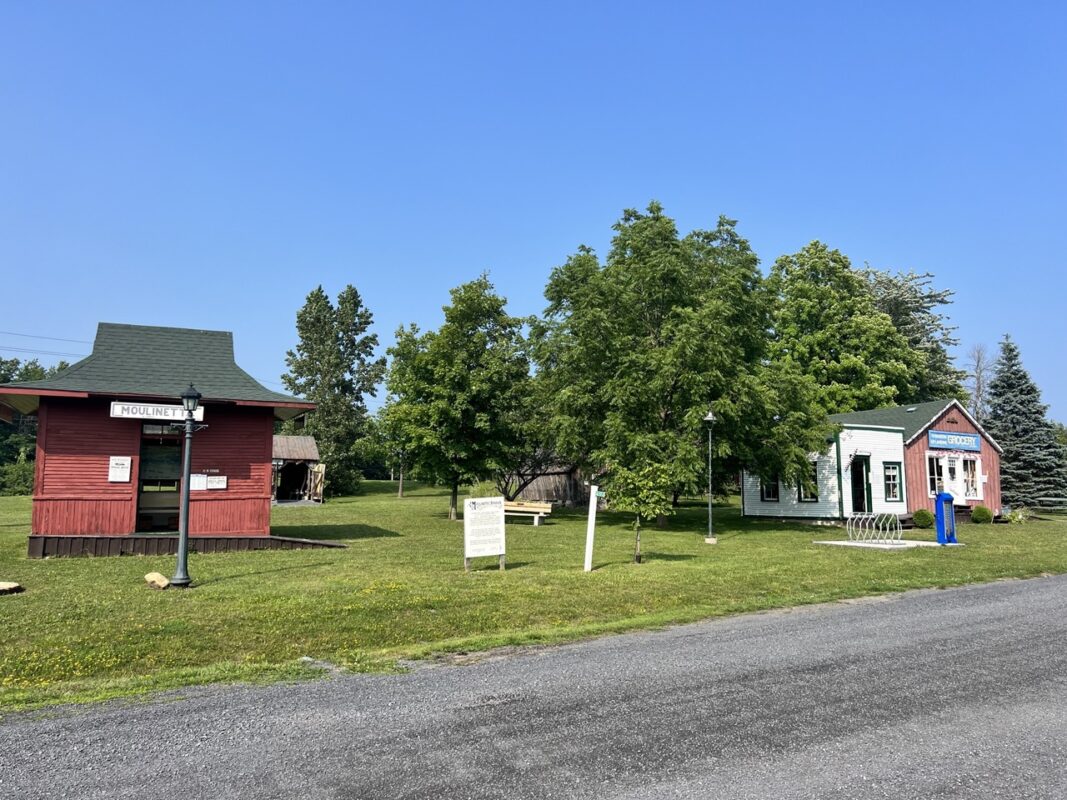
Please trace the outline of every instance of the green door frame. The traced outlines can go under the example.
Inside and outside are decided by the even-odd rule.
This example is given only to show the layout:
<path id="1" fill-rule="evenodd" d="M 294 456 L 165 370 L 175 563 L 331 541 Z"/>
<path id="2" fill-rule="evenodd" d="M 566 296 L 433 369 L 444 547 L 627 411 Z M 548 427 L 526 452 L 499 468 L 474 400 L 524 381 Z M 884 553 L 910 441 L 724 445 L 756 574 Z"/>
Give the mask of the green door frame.
<path id="1" fill-rule="evenodd" d="M 871 456 L 858 456 L 853 456 L 852 462 L 853 466 L 857 461 L 863 462 L 863 476 L 865 491 L 865 513 L 872 513 L 873 500 L 871 482 L 870 484 L 871 464 Z M 850 487 L 854 486 L 852 480 L 851 471 L 852 467 L 850 464 Z M 853 495 L 852 501 L 853 511 L 855 511 L 855 499 Z"/>

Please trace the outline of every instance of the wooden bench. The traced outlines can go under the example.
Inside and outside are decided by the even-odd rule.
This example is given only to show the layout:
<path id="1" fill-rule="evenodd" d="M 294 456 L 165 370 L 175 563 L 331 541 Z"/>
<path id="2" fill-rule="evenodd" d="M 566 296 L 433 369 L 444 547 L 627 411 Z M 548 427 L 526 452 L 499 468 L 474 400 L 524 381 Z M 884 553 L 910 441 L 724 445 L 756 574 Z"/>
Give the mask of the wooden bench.
<path id="1" fill-rule="evenodd" d="M 539 526 L 542 519 L 549 516 L 552 510 L 552 503 L 516 501 L 505 501 L 504 506 L 504 511 L 505 517 L 509 516 L 532 517 L 534 526 Z"/>

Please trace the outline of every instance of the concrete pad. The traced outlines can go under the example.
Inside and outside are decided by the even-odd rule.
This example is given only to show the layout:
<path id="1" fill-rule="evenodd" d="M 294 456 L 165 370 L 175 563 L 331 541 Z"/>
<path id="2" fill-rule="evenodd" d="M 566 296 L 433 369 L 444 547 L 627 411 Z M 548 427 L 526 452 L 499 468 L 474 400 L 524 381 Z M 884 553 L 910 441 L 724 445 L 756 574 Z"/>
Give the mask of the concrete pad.
<path id="1" fill-rule="evenodd" d="M 853 547 L 886 550 L 904 550 L 919 547 L 960 547 L 965 545 L 958 543 L 942 545 L 936 542 L 911 540 L 875 540 L 861 541 L 837 540 L 835 541 L 814 541 L 813 544 Z"/>

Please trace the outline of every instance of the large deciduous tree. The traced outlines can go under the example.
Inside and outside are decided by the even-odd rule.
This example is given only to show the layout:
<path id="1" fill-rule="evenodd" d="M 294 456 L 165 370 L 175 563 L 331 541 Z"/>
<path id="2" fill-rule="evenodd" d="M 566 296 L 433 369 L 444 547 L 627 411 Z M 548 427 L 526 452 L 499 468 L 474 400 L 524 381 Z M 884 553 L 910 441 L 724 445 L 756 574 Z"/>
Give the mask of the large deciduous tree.
<path id="1" fill-rule="evenodd" d="M 953 290 L 933 288 L 933 274 L 912 271 L 895 273 L 867 268 L 863 274 L 875 302 L 875 307 L 889 316 L 896 328 L 904 337 L 913 351 L 923 356 L 922 364 L 917 364 L 910 381 L 911 391 L 897 397 L 898 402 L 918 402 L 946 398 L 964 399 L 966 395 L 963 381 L 968 376 L 965 372 L 956 368 L 949 350 L 960 343 L 955 334 L 956 328 L 950 324 L 947 315 L 940 310 L 952 303 Z"/>
<path id="2" fill-rule="evenodd" d="M 853 269 L 847 257 L 816 240 L 794 254 L 780 257 L 775 263 L 767 283 L 778 300 L 773 318 L 772 361 L 812 377 L 820 388 L 818 399 L 827 413 L 869 409 L 905 401 L 915 393 L 915 377 L 926 365 L 923 355 L 913 350 L 904 334 L 898 331 L 889 315 L 879 310 L 863 276 Z"/>
<path id="3" fill-rule="evenodd" d="M 385 359 L 374 355 L 378 342 L 377 335 L 369 332 L 373 318 L 354 286 L 348 285 L 338 294 L 335 306 L 320 285 L 310 292 L 303 307 L 297 313 L 297 347 L 287 352 L 286 361 L 289 370 L 281 379 L 290 391 L 316 403 L 316 410 L 307 417 L 305 431 L 316 438 L 322 460 L 326 467 L 326 489 L 332 495 L 351 493 L 358 490 L 361 477 L 356 443 L 366 432 L 367 411 L 364 397 L 374 395 L 376 386 L 384 377 Z"/>
<path id="4" fill-rule="evenodd" d="M 669 511 L 671 493 L 701 489 L 706 479 L 706 416 L 711 408 L 715 414 L 715 484 L 721 488 L 741 464 L 762 472 L 801 476 L 809 452 L 824 449 L 827 429 L 822 412 L 810 403 L 812 383 L 794 372 L 769 368 L 765 359 L 771 297 L 764 290 L 756 256 L 736 230 L 736 222 L 721 216 L 716 227 L 682 236 L 658 203 L 651 203 L 645 213 L 627 209 L 616 225 L 612 245 L 604 264 L 585 246 L 552 272 L 545 292 L 548 305 L 544 321 L 534 328 L 539 377 L 546 382 L 555 451 L 590 472 L 606 471 L 612 502 L 641 516 Z M 789 444 L 780 451 L 770 452 L 787 425 Z M 796 391 L 777 391 L 791 381 Z"/>
<path id="5" fill-rule="evenodd" d="M 1013 506 L 1032 506 L 1067 496 L 1067 465 L 1063 446 L 1057 441 L 1055 428 L 1046 416 L 1047 406 L 1041 402 L 1040 391 L 1023 366 L 1018 346 L 1007 335 L 1001 342 L 999 355 L 989 387 L 989 412 L 984 422 L 985 429 L 1004 449 L 1001 459 L 1001 492 L 1003 502 Z"/>
<path id="6" fill-rule="evenodd" d="M 400 439 L 407 443 L 409 459 L 420 476 L 438 481 L 451 487 L 449 518 L 457 519 L 458 489 L 462 483 L 491 478 L 513 456 L 520 437 L 516 424 L 529 383 L 529 362 L 522 330 L 524 320 L 507 314 L 505 299 L 496 294 L 486 275 L 451 290 L 451 304 L 444 308 L 445 320 L 439 329 L 421 334 L 414 325 L 397 331 L 387 385 L 395 400 L 391 416 L 398 427 Z"/>

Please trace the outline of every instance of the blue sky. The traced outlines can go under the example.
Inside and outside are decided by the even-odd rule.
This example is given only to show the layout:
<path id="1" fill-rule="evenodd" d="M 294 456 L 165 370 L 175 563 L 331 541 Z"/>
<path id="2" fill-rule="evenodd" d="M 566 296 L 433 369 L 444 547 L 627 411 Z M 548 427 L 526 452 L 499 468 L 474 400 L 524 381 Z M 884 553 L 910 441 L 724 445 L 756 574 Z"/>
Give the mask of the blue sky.
<path id="1" fill-rule="evenodd" d="M 331 295 L 353 282 L 373 312 L 384 348 L 399 324 L 438 325 L 449 288 L 486 270 L 517 314 L 539 313 L 547 274 L 582 242 L 604 253 L 620 210 L 659 199 L 683 229 L 713 226 L 720 212 L 737 219 L 765 265 L 817 238 L 843 251 L 857 264 L 935 272 L 938 284 L 957 290 L 952 315 L 965 347 L 1012 333 L 1056 418 L 1067 419 L 1067 386 L 1061 350 L 1067 329 L 1065 189 L 1067 185 L 1067 11 L 1059 3 L 424 3 L 0 3 L 0 265 L 4 297 L 1 331 L 91 341 L 98 320 L 234 330 L 240 364 L 275 388 L 294 338 L 294 316 L 308 291 L 320 282 Z M 87 353 L 88 346 L 0 334 L 0 347 Z M 34 354 L 0 349 L 5 357 Z"/>

